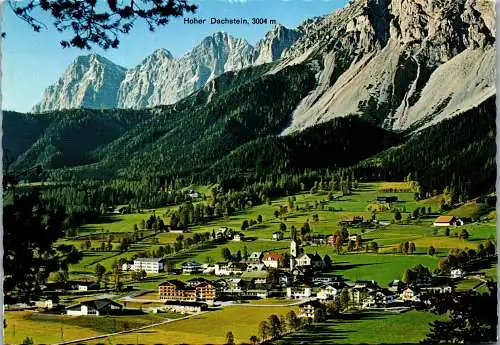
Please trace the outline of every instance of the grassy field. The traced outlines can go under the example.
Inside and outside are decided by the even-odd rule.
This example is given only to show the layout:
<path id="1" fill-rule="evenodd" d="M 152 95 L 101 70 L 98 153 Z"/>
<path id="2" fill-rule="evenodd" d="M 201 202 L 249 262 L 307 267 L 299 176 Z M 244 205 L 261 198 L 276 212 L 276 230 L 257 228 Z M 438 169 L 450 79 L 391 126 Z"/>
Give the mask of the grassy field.
<path id="1" fill-rule="evenodd" d="M 424 339 L 429 329 L 429 322 L 436 320 L 438 316 L 425 312 L 410 311 L 402 314 L 378 313 L 372 312 L 368 313 L 352 314 L 348 318 L 341 320 L 333 320 L 313 326 L 309 329 L 298 332 L 285 338 L 286 344 L 379 344 L 383 343 L 388 344 L 418 343 Z"/>
<path id="2" fill-rule="evenodd" d="M 165 343 L 168 344 L 180 343 L 195 344 L 221 344 L 225 343 L 225 336 L 228 331 L 233 332 L 236 343 L 249 342 L 250 336 L 258 334 L 258 324 L 272 314 L 280 315 L 284 315 L 290 310 L 298 311 L 293 307 L 253 307 L 249 305 L 243 306 L 235 306 L 227 307 L 222 310 L 207 313 L 160 326 L 128 334 L 102 339 L 98 342 L 109 344 L 130 344 L 138 342 L 145 344 Z"/>
<path id="3" fill-rule="evenodd" d="M 47 344 L 58 342 L 65 340 L 78 339 L 86 337 L 134 328 L 153 323 L 164 321 L 165 317 L 161 314 L 149 315 L 119 316 L 104 316 L 100 317 L 90 316 L 80 316 L 76 317 L 70 316 L 50 314 L 43 314 L 28 312 L 6 312 L 7 328 L 4 329 L 4 335 L 7 343 L 12 344 L 18 344 L 22 342 L 26 336 L 30 336 L 36 344 L 46 343 Z"/>
<path id="4" fill-rule="evenodd" d="M 248 242 L 230 242 L 218 245 L 211 244 L 204 248 L 193 249 L 170 258 L 174 264 L 179 265 L 188 260 L 193 260 L 203 263 L 222 261 L 221 249 L 226 246 L 234 254 L 246 245 L 248 254 L 254 251 L 269 251 L 284 252 L 288 251 L 289 230 L 293 224 L 298 230 L 308 219 L 313 234 L 331 234 L 340 229 L 339 222 L 345 215 L 359 215 L 365 218 L 371 218 L 371 212 L 367 208 L 380 195 L 397 195 L 399 200 L 392 206 L 402 211 L 402 221 L 394 223 L 394 213 L 390 211 L 377 212 L 377 219 L 391 224 L 373 229 L 366 229 L 366 233 L 355 227 L 349 229 L 351 234 L 357 233 L 363 236 L 363 245 L 375 240 L 379 245 L 379 252 L 386 255 L 347 254 L 338 256 L 333 248 L 325 246 L 313 247 L 305 247 L 306 252 L 330 255 L 338 263 L 334 273 L 345 274 L 348 279 L 367 278 L 379 280 L 384 282 L 400 278 L 404 270 L 419 263 L 434 269 L 439 257 L 446 255 L 450 248 L 476 248 L 479 243 L 496 236 L 496 225 L 493 221 L 472 224 L 464 226 L 470 234 L 468 241 L 459 239 L 456 235 L 462 228 L 451 228 L 451 236 L 445 236 L 443 228 L 435 229 L 432 225 L 436 215 L 406 222 L 407 215 L 418 207 L 431 207 L 431 212 L 437 212 L 438 196 L 427 200 L 415 201 L 413 192 L 383 193 L 384 189 L 405 189 L 409 187 L 409 183 L 382 183 L 362 183 L 352 195 L 337 197 L 331 201 L 326 201 L 327 192 L 320 192 L 315 194 L 301 193 L 294 196 L 296 210 L 280 220 L 274 216 L 274 211 L 288 204 L 288 197 L 276 198 L 268 205 L 260 205 L 237 212 L 229 218 L 218 219 L 203 225 L 193 226 L 190 233 L 183 235 L 188 238 L 197 232 L 209 232 L 222 226 L 227 226 L 239 231 L 243 220 L 257 219 L 258 214 L 263 216 L 263 222 L 249 228 L 245 232 Z M 111 252 L 85 252 L 84 258 L 77 264 L 71 266 L 71 271 L 93 273 L 95 264 L 99 263 L 110 269 L 112 262 L 123 257 L 128 259 L 143 250 L 174 242 L 179 234 L 161 233 L 156 235 L 159 245 L 152 244 L 152 237 L 133 244 L 127 253 Z M 152 214 L 153 210 L 147 210 L 140 214 L 107 216 L 104 223 L 88 225 L 85 231 L 98 233 L 107 228 L 110 232 L 131 231 L 136 223 Z M 410 256 L 393 255 L 403 241 L 413 241 L 416 246 L 416 255 Z M 165 274 L 149 276 L 147 280 L 135 284 L 140 288 L 155 288 L 158 281 L 173 278 Z M 286 224 L 285 240 L 279 241 L 271 240 L 273 232 L 278 230 L 281 222 Z M 476 204 L 472 202 L 458 208 L 457 213 L 472 212 Z M 438 252 L 434 258 L 426 255 L 429 246 L 433 246 Z M 304 210 L 319 202 L 323 202 L 323 208 Z M 319 215 L 319 222 L 312 222 L 312 216 L 315 212 Z M 156 214 L 163 214 L 167 208 L 154 210 Z M 206 188 L 202 191 L 209 196 L 210 188 Z M 185 280 L 193 277 L 188 276 L 179 278 Z M 194 186 L 198 191 L 201 186 Z"/>
<path id="5" fill-rule="evenodd" d="M 283 253 L 289 250 L 289 230 L 293 224 L 299 231 L 308 220 L 313 234 L 331 235 L 340 229 L 339 222 L 346 216 L 357 215 L 369 220 L 373 214 L 368 207 L 376 202 L 377 195 L 397 195 L 398 201 L 393 204 L 393 210 L 378 211 L 375 217 L 387 225 L 366 229 L 349 227 L 350 234 L 362 234 L 363 246 L 375 240 L 379 246 L 379 253 L 352 252 L 339 255 L 332 246 L 304 246 L 305 253 L 328 255 L 333 259 L 332 274 L 340 275 L 351 281 L 360 279 L 375 280 L 383 287 L 394 279 L 400 279 L 406 269 L 421 264 L 433 271 L 439 259 L 447 254 L 450 248 L 475 248 L 487 239 L 492 239 L 496 243 L 496 214 L 489 210 L 488 220 L 451 229 L 450 236 L 444 236 L 444 228 L 434 228 L 432 224 L 438 214 L 441 196 L 435 196 L 426 200 L 414 201 L 414 192 L 387 192 L 387 190 L 407 190 L 410 186 L 405 182 L 383 182 L 378 183 L 363 183 L 349 196 L 334 195 L 334 200 L 328 201 L 325 190 L 315 194 L 301 193 L 294 196 L 294 210 L 281 219 L 274 216 L 274 211 L 289 203 L 287 197 L 273 199 L 270 205 L 260 205 L 237 212 L 228 218 L 217 219 L 206 224 L 193 226 L 190 233 L 184 234 L 185 239 L 199 232 L 210 232 L 224 226 L 239 230 L 243 221 L 263 216 L 263 222 L 245 230 L 246 242 L 229 242 L 222 244 L 208 244 L 204 247 L 192 248 L 168 257 L 178 267 L 185 261 L 194 260 L 200 263 L 214 263 L 222 260 L 221 248 L 226 247 L 234 254 L 245 247 L 249 254 L 255 251 L 273 251 Z M 291 307 L 267 307 L 251 306 L 257 304 L 282 304 L 284 300 L 268 299 L 255 301 L 213 312 L 135 333 L 98 341 L 102 343 L 177 343 L 181 341 L 188 343 L 223 343 L 227 331 L 232 331 L 237 342 L 248 342 L 250 336 L 256 334 L 258 323 L 272 313 L 285 314 Z M 402 341 L 417 342 L 423 338 L 428 329 L 428 322 L 436 318 L 431 314 L 412 312 L 401 314 L 371 314 L 353 315 L 351 320 L 333 321 L 319 325 L 312 331 L 303 331 L 289 339 L 293 343 L 307 342 L 313 332 L 317 343 L 372 343 L 377 342 L 398 343 Z M 13 342 L 20 342 L 30 333 L 37 342 L 49 343 L 61 340 L 61 326 L 64 339 L 74 339 L 98 334 L 110 329 L 126 328 L 121 320 L 100 318 L 104 322 L 86 321 L 60 316 L 42 319 L 20 313 L 7 313 L 8 318 L 16 325 L 15 335 L 12 328 L 8 327 L 5 332 L 7 339 Z M 84 251 L 84 258 L 78 263 L 70 266 L 71 277 L 91 277 L 98 262 L 109 271 L 113 262 L 122 258 L 129 259 L 141 251 L 174 242 L 179 234 L 160 233 L 155 236 L 158 243 L 151 236 L 131 245 L 127 252 Z M 80 236 L 97 234 L 104 237 L 111 233 L 122 234 L 133 231 L 134 225 L 153 214 L 153 210 L 146 210 L 139 214 L 105 216 L 100 223 L 87 225 L 79 229 Z M 162 274 L 149 274 L 145 280 L 133 282 L 134 287 L 153 291 L 141 298 L 156 297 L 156 291 L 159 283 L 169 279 L 187 280 L 201 276 L 211 279 L 215 278 L 202 275 L 170 275 Z M 478 215 L 478 205 L 471 201 L 448 213 L 464 217 Z M 411 241 L 416 244 L 416 252 L 412 255 L 396 254 L 400 242 Z M 415 220 L 406 220 L 416 207 L 431 208 L 432 215 Z M 278 230 L 281 222 L 286 225 L 285 240 L 272 241 L 272 233 Z M 467 290 L 475 286 L 479 281 L 471 279 L 460 282 L 456 289 Z M 488 277 L 496 279 L 496 264 L 482 269 Z M 137 317 L 130 317 L 129 325 L 138 325 L 152 319 Z M 210 196 L 210 186 L 192 186 L 192 188 Z M 459 239 L 457 235 L 464 227 L 470 234 L 468 240 Z M 72 244 L 79 248 L 82 240 L 61 240 L 57 243 Z M 396 223 L 394 219 L 394 207 L 402 213 L 402 220 Z M 426 255 L 430 245 L 438 250 L 435 256 Z M 155 304 L 133 303 L 129 307 L 149 307 Z M 154 209 L 156 215 L 163 215 L 168 208 Z M 313 214 L 317 214 L 320 221 L 312 222 Z M 93 240 L 93 247 L 98 246 L 101 240 Z M 313 205 L 322 203 L 316 210 Z"/>

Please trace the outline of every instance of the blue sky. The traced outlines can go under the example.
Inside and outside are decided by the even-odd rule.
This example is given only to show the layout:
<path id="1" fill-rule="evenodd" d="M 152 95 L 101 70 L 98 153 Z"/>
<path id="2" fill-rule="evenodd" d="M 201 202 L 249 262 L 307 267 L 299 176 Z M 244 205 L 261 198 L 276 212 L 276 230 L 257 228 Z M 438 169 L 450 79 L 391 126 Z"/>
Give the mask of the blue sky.
<path id="1" fill-rule="evenodd" d="M 201 39 L 218 31 L 225 31 L 236 37 L 245 38 L 252 46 L 271 29 L 271 24 L 263 25 L 188 25 L 183 23 L 183 18 L 172 19 L 169 25 L 158 29 L 151 34 L 144 25 L 136 25 L 129 35 L 121 36 L 120 48 L 104 51 L 97 48 L 92 51 L 81 50 L 74 48 L 63 49 L 59 44 L 60 40 L 69 38 L 69 33 L 58 33 L 48 18 L 40 16 L 49 29 L 34 33 L 28 25 L 13 15 L 9 6 L 4 3 L 3 10 L 2 31 L 6 32 L 7 36 L 2 43 L 2 109 L 27 112 L 41 99 L 44 89 L 49 85 L 57 81 L 69 64 L 78 56 L 94 52 L 106 57 L 112 61 L 127 68 L 135 66 L 156 49 L 165 48 L 178 58 L 197 44 Z M 246 18 L 258 17 L 270 19 L 274 19 L 279 23 L 288 27 L 295 27 L 305 19 L 329 13 L 336 9 L 345 5 L 346 0 L 192 0 L 200 7 L 194 17 L 211 19 L 211 17 Z"/>

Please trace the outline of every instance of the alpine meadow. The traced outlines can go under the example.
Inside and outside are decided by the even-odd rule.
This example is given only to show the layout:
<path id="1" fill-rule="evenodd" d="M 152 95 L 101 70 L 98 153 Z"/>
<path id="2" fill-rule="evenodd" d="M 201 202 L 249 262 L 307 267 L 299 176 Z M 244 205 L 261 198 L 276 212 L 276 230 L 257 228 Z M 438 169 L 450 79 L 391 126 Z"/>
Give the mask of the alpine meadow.
<path id="1" fill-rule="evenodd" d="M 199 43 L 179 58 L 162 46 L 130 69 L 94 52 L 76 58 L 29 112 L 3 111 L 4 343 L 15 344 L 389 344 L 489 343 L 497 341 L 496 113 L 495 58 L 495 3 L 487 0 L 351 0 L 327 15 L 306 18 L 294 29 L 276 23 L 255 45 L 222 30 L 200 39 Z M 71 12 L 72 2 L 40 1 L 41 9 L 52 11 L 59 26 L 76 13 L 73 26 L 78 38 L 60 43 L 65 47 L 90 48 L 95 44 L 105 49 L 118 47 L 117 32 L 127 33 L 133 16 L 148 18 L 150 25 L 166 25 L 161 16 L 182 16 L 197 9 L 185 1 L 155 1 L 152 10 L 110 2 L 82 1 L 77 12 Z M 28 7 L 15 13 L 31 25 L 37 25 Z M 102 31 L 80 31 L 94 17 Z M 92 12 L 109 5 L 112 17 Z M 226 2 L 226 6 L 254 6 L 249 2 Z M 114 25 L 105 21 L 120 17 Z"/>

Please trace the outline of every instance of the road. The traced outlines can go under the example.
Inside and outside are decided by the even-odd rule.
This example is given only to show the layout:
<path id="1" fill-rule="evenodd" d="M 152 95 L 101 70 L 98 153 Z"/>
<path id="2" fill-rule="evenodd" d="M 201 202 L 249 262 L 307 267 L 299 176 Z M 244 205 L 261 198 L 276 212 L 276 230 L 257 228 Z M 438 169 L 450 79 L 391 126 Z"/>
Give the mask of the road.
<path id="1" fill-rule="evenodd" d="M 108 337 L 122 334 L 131 333 L 137 331 L 146 329 L 174 322 L 187 319 L 191 317 L 201 315 L 207 312 L 199 312 L 201 313 L 192 314 L 182 318 L 176 319 L 168 319 L 165 321 L 140 327 L 119 332 L 104 334 L 96 336 L 67 341 L 53 344 L 56 345 L 62 345 L 80 343 Z"/>

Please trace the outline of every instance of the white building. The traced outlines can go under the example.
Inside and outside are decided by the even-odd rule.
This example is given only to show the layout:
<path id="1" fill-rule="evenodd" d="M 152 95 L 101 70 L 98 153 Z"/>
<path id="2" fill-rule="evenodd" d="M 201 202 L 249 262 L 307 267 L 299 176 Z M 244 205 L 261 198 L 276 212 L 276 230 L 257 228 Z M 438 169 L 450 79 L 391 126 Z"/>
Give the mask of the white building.
<path id="1" fill-rule="evenodd" d="M 312 291 L 311 287 L 305 286 L 303 287 L 287 287 L 286 292 L 287 290 L 286 294 L 287 298 L 291 298 L 300 299 L 308 298 L 312 296 Z"/>
<path id="2" fill-rule="evenodd" d="M 317 296 L 320 300 L 321 299 L 325 300 L 331 297 L 335 297 L 340 291 L 339 289 L 331 285 L 325 285 L 318 291 Z"/>
<path id="3" fill-rule="evenodd" d="M 140 271 L 144 270 L 148 273 L 158 273 L 163 271 L 164 269 L 164 263 L 162 258 L 135 258 L 133 266 L 130 268 L 135 271 Z"/>
<path id="4" fill-rule="evenodd" d="M 321 257 L 317 254 L 314 255 L 310 254 L 303 254 L 296 259 L 296 261 L 295 265 L 298 267 L 305 267 L 309 266 L 314 268 L 315 269 L 323 269 L 324 267 L 324 263 Z"/>
<path id="5" fill-rule="evenodd" d="M 182 264 L 182 270 L 183 274 L 194 274 L 201 273 L 202 271 L 202 266 L 198 262 L 192 261 L 188 261 Z"/>
<path id="6" fill-rule="evenodd" d="M 465 274 L 464 270 L 463 270 L 459 268 L 455 268 L 457 269 L 452 269 L 450 273 L 451 274 L 451 278 L 462 278 Z"/>
<path id="7" fill-rule="evenodd" d="M 229 263 L 227 262 L 216 262 L 215 265 L 214 274 L 217 276 L 226 276 L 230 274 L 229 271 Z"/>
<path id="8" fill-rule="evenodd" d="M 280 261 L 284 260 L 283 259 L 283 257 L 281 254 L 275 253 L 266 253 L 264 256 L 262 261 L 263 263 L 266 267 L 277 268 L 280 266 Z"/>
<path id="9" fill-rule="evenodd" d="M 92 315 L 96 316 L 103 315 L 117 314 L 121 312 L 123 308 L 123 306 L 109 299 L 102 299 L 98 300 L 94 300 L 82 302 L 69 307 L 66 309 L 67 315 L 76 316 L 88 315 Z"/>

